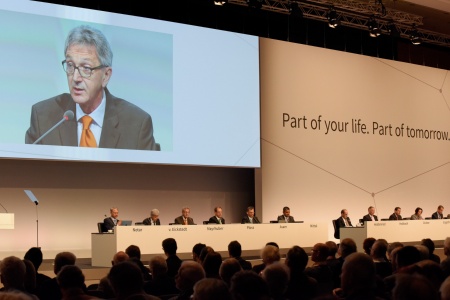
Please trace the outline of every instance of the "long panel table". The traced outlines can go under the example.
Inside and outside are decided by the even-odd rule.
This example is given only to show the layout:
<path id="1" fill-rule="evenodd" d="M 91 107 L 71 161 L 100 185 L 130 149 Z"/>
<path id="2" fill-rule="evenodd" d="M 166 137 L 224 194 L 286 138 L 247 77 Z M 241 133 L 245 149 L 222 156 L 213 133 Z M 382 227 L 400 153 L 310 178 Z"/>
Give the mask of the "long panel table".
<path id="1" fill-rule="evenodd" d="M 385 239 L 389 242 L 416 243 L 425 238 L 430 238 L 431 240 L 438 241 L 444 240 L 450 236 L 450 219 L 442 219 L 440 220 L 412 220 L 390 221 L 373 221 L 365 222 L 364 227 L 352 227 L 340 228 L 340 235 L 341 241 L 345 238 L 352 238 L 356 242 L 359 252 L 363 251 L 362 247 L 364 239 L 371 237 L 378 239 Z"/>
<path id="2" fill-rule="evenodd" d="M 113 255 L 119 251 L 123 251 L 130 245 L 138 245 L 142 254 L 159 255 L 163 254 L 162 241 L 167 238 L 174 238 L 177 242 L 178 248 L 177 253 L 191 253 L 194 245 L 200 242 L 212 247 L 219 252 L 226 252 L 230 241 L 237 240 L 242 246 L 242 250 L 260 250 L 268 242 L 276 242 L 280 248 L 289 248 L 295 245 L 303 247 L 311 247 L 318 242 L 325 242 L 328 238 L 328 224 L 324 222 L 318 223 L 288 223 L 266 224 L 238 224 L 216 225 L 198 225 L 194 226 L 176 225 L 146 226 L 117 226 L 114 233 L 95 233 L 91 234 L 92 252 L 92 266 L 101 266 L 110 267 Z"/>

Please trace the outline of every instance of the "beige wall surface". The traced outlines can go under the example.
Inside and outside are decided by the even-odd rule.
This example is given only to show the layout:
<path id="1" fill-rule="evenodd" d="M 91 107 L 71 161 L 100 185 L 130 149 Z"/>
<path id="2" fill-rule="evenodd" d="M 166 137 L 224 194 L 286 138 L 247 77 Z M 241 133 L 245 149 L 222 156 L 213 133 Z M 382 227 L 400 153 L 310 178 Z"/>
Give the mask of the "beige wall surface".
<path id="1" fill-rule="evenodd" d="M 72 251 L 79 257 L 91 257 L 91 233 L 97 231 L 97 222 L 102 221 L 111 206 L 118 206 L 120 218 L 140 222 L 148 216 L 152 208 L 158 208 L 161 213 L 160 217 L 162 224 L 168 224 L 181 214 L 181 208 L 188 205 L 191 209 L 191 215 L 198 224 L 212 216 L 214 207 L 219 204 L 223 209 L 223 215 L 227 222 L 238 223 L 244 214 L 246 207 L 254 202 L 254 188 L 253 169 L 130 164 L 100 164 L 80 162 L 62 162 L 11 160 L 0 160 L 0 203 L 11 213 L 15 214 L 15 228 L 11 230 L 0 230 L 1 241 L 0 246 L 0 258 L 10 255 L 22 256 L 29 247 L 36 246 L 36 213 L 39 221 L 39 244 L 46 258 L 53 258 L 56 253 L 62 251 Z M 36 206 L 25 196 L 24 189 L 31 189 L 40 202 L 36 210 Z"/>
<path id="2" fill-rule="evenodd" d="M 365 215 L 369 206 L 375 206 L 378 218 L 387 218 L 393 211 L 395 206 L 400 206 L 404 217 L 410 217 L 416 207 L 423 207 L 424 217 L 430 217 L 440 203 L 446 207 L 445 216 L 450 212 L 450 95 L 450 75 L 448 71 L 296 44 L 265 39 L 260 39 L 261 80 L 261 126 L 262 166 L 260 179 L 263 221 L 267 221 L 280 214 L 283 206 L 290 206 L 292 215 L 298 220 L 313 221 L 328 221 L 330 240 L 333 233 L 331 220 L 340 216 L 341 209 L 347 208 L 354 223 Z M 417 138 L 419 130 L 428 130 L 426 138 Z"/>

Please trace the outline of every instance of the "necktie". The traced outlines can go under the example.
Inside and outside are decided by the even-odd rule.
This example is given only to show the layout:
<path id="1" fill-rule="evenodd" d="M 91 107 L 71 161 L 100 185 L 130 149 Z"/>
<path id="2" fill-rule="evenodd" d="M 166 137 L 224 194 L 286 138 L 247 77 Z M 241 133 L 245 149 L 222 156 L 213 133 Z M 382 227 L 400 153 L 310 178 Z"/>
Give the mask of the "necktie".
<path id="1" fill-rule="evenodd" d="M 90 116 L 84 115 L 81 119 L 83 126 L 80 142 L 80 147 L 97 147 L 97 144 L 94 136 L 91 130 L 90 131 L 90 126 L 93 120 Z"/>
<path id="2" fill-rule="evenodd" d="M 219 220 L 219 224 L 222 224 L 220 217 L 218 220 Z"/>
<path id="3" fill-rule="evenodd" d="M 188 225 L 188 223 L 187 218 L 184 218 L 184 225 Z"/>

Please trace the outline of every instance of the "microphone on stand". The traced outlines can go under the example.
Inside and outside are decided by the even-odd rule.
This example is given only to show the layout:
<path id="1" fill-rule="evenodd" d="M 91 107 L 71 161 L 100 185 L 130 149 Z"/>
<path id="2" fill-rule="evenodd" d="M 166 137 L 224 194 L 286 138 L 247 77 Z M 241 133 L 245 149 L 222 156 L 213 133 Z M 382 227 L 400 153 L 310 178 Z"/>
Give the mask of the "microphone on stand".
<path id="1" fill-rule="evenodd" d="M 6 213 L 8 213 L 7 209 L 0 203 L 0 206 L 4 209 Z"/>
<path id="2" fill-rule="evenodd" d="M 65 112 L 62 119 L 52 127 L 40 137 L 34 142 L 33 143 L 33 144 L 37 144 L 39 142 L 46 136 L 56 128 L 62 124 L 63 122 L 72 120 L 74 117 L 74 112 L 70 110 L 69 110 Z"/>

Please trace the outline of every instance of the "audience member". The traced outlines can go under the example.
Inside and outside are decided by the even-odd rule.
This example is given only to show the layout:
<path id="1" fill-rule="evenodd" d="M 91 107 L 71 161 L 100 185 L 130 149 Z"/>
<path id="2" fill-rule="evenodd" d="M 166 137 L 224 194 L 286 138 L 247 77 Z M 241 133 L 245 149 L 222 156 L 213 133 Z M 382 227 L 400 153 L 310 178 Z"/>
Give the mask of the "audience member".
<path id="1" fill-rule="evenodd" d="M 245 260 L 241 257 L 242 253 L 242 251 L 241 244 L 237 241 L 231 241 L 228 245 L 228 252 L 230 257 L 234 258 L 238 261 L 241 266 L 243 270 L 250 270 L 253 268 L 252 267 L 251 263 Z"/>
<path id="2" fill-rule="evenodd" d="M 138 299 L 155 300 L 160 298 L 149 295 L 144 292 L 143 287 L 144 283 L 142 273 L 138 266 L 134 263 L 130 261 L 126 261 L 124 262 L 120 262 L 114 265 L 111 269 L 108 275 L 108 278 L 114 290 L 115 294 L 115 299 L 119 300 L 132 299 Z"/>
<path id="3" fill-rule="evenodd" d="M 26 267 L 24 262 L 19 258 L 14 256 L 10 256 L 3 259 L 0 263 L 0 279 L 3 287 L 0 291 L 13 291 L 18 290 L 16 291 L 26 292 L 25 287 Z"/>
<path id="4" fill-rule="evenodd" d="M 115 294 L 107 275 L 106 277 L 101 278 L 98 285 L 97 290 L 103 294 L 103 296 L 107 299 L 116 297 L 115 296 Z M 113 260 L 111 261 L 111 265 L 113 266 L 118 263 L 121 262 L 126 261 L 130 258 L 129 257 L 125 252 L 121 251 L 119 251 L 113 256 Z"/>
<path id="5" fill-rule="evenodd" d="M 254 272 L 252 271 L 245 270 L 238 272 L 232 277 L 231 282 L 230 292 L 233 298 L 233 299 L 240 300 L 248 299 L 255 300 L 270 300 L 270 295 L 268 286 L 264 279 Z"/>
<path id="6" fill-rule="evenodd" d="M 33 263 L 36 273 L 36 286 L 39 287 L 43 282 L 51 279 L 49 276 L 39 273 L 38 270 L 42 263 L 43 259 L 43 255 L 41 249 L 38 247 L 32 247 L 25 253 L 24 258 L 25 259 L 30 261 Z"/>
<path id="7" fill-rule="evenodd" d="M 394 213 L 391 216 L 390 214 L 389 220 L 402 220 L 401 212 L 401 208 L 399 207 L 395 207 Z"/>
<path id="8" fill-rule="evenodd" d="M 387 252 L 387 256 L 388 260 L 392 262 L 391 253 L 394 249 L 399 247 L 403 247 L 403 244 L 399 242 L 395 242 L 388 244 Z"/>
<path id="9" fill-rule="evenodd" d="M 344 238 L 339 245 L 338 251 L 339 259 L 339 264 L 336 264 L 336 268 L 332 269 L 333 273 L 333 277 L 334 287 L 336 288 L 340 287 L 341 282 L 340 278 L 343 264 L 347 256 L 348 256 L 353 253 L 357 252 L 357 248 L 356 244 L 354 240 L 350 238 Z"/>
<path id="10" fill-rule="evenodd" d="M 427 247 L 423 245 L 415 245 L 415 247 L 419 250 L 420 256 L 420 260 L 425 260 L 429 259 L 429 251 Z"/>
<path id="11" fill-rule="evenodd" d="M 25 265 L 26 269 L 25 279 L 24 283 L 25 289 L 28 293 L 33 294 L 37 293 L 36 286 L 36 272 L 33 263 L 28 260 L 24 259 L 23 261 Z"/>
<path id="12" fill-rule="evenodd" d="M 446 257 L 440 264 L 441 268 L 443 271 L 445 277 L 449 277 L 450 275 L 450 237 L 447 237 L 444 242 L 444 253 L 446 256 Z"/>
<path id="13" fill-rule="evenodd" d="M 242 270 L 243 270 L 238 260 L 234 258 L 230 257 L 232 258 L 225 259 L 222 263 L 220 267 L 219 272 L 220 278 L 228 285 L 226 286 L 230 286 L 230 282 L 233 275 L 238 272 Z"/>
<path id="14" fill-rule="evenodd" d="M 178 270 L 180 267 L 182 262 L 180 258 L 178 257 L 176 253 L 177 249 L 177 243 L 175 239 L 173 238 L 166 238 L 162 243 L 162 247 L 165 254 L 167 258 L 166 261 L 168 269 L 168 273 L 167 271 L 168 276 L 174 278 L 178 272 Z"/>
<path id="15" fill-rule="evenodd" d="M 198 281 L 194 286 L 193 291 L 193 295 L 192 299 L 195 300 L 231 300 L 231 295 L 229 291 L 228 286 L 221 280 L 213 278 L 205 278 Z"/>
<path id="16" fill-rule="evenodd" d="M 321 243 L 318 243 L 313 246 L 312 251 L 311 258 L 313 265 L 305 269 L 305 274 L 317 280 L 319 288 L 319 294 L 324 295 L 331 294 L 334 286 L 334 277 L 332 271 L 326 262 L 328 256 L 329 250 L 325 244 Z"/>
<path id="17" fill-rule="evenodd" d="M 316 297 L 318 293 L 318 284 L 316 280 L 306 275 L 304 271 L 308 262 L 308 257 L 304 249 L 298 246 L 294 246 L 289 249 L 286 255 L 285 263 L 288 267 L 290 271 L 290 277 L 287 290 L 286 297 L 291 300 L 302 299 L 312 299 Z"/>
<path id="18" fill-rule="evenodd" d="M 141 252 L 139 247 L 135 245 L 129 245 L 125 250 L 125 252 L 128 256 L 130 260 L 137 264 L 141 271 L 142 272 L 144 281 L 148 281 L 151 280 L 150 270 L 146 267 L 144 265 L 141 260 Z"/>
<path id="19" fill-rule="evenodd" d="M 429 259 L 439 264 L 440 262 L 440 257 L 435 254 L 434 253 L 435 249 L 435 245 L 433 241 L 429 238 L 424 238 L 426 239 L 422 239 L 421 244 L 428 248 L 429 252 Z"/>
<path id="20" fill-rule="evenodd" d="M 92 299 L 92 296 L 85 294 L 85 277 L 82 272 L 80 268 L 74 265 L 67 265 L 62 267 L 60 271 L 57 276 L 57 281 L 59 286 L 61 290 L 63 300 L 73 300 L 77 299 L 82 300 Z"/>
<path id="21" fill-rule="evenodd" d="M 201 251 L 206 247 L 206 245 L 202 243 L 198 243 L 193 246 L 192 253 L 193 260 L 199 263 L 201 263 L 200 258 Z"/>
<path id="22" fill-rule="evenodd" d="M 62 297 L 61 291 L 59 285 L 57 281 L 57 277 L 55 277 L 43 283 L 39 288 L 38 293 L 37 291 L 38 297 L 42 300 L 46 300 L 61 299 Z M 69 265 L 75 265 L 76 257 L 73 253 L 69 252 L 60 252 L 55 256 L 54 263 L 54 274 L 57 275 L 64 266 Z"/>
<path id="23" fill-rule="evenodd" d="M 206 278 L 213 278 L 220 279 L 219 270 L 222 263 L 222 256 L 217 252 L 212 252 L 207 254 L 202 264 L 204 271 L 205 269 L 205 274 Z"/>
<path id="24" fill-rule="evenodd" d="M 184 261 L 181 265 L 178 271 L 178 275 L 176 277 L 176 286 L 180 293 L 176 296 L 170 299 L 173 300 L 188 300 L 193 294 L 193 289 L 195 284 L 202 279 L 205 278 L 205 271 L 199 263 L 192 261 Z"/>
<path id="25" fill-rule="evenodd" d="M 365 253 L 369 255 L 370 255 L 372 246 L 375 243 L 376 239 L 372 237 L 367 237 L 369 238 L 364 239 L 363 244 L 363 248 Z"/>
<path id="26" fill-rule="evenodd" d="M 433 287 L 432 283 L 428 279 L 421 275 L 399 274 L 392 295 L 392 300 L 402 300 L 406 299 L 411 300 L 440 300 L 437 292 Z"/>
<path id="27" fill-rule="evenodd" d="M 439 290 L 441 296 L 441 300 L 450 300 L 450 277 L 447 277 L 442 284 Z"/>
<path id="28" fill-rule="evenodd" d="M 267 266 L 262 272 L 261 275 L 264 280 L 265 280 L 267 284 L 269 289 L 269 293 L 272 300 L 278 300 L 287 299 L 286 294 L 289 282 L 289 268 L 285 265 L 277 262 Z"/>
<path id="29" fill-rule="evenodd" d="M 207 254 L 210 253 L 214 252 L 214 249 L 212 247 L 208 246 L 207 246 L 203 248 L 200 254 L 199 261 L 200 259 L 199 263 L 202 264 Z"/>
<path id="30" fill-rule="evenodd" d="M 174 278 L 169 277 L 167 273 L 168 269 L 166 261 L 163 256 L 154 256 L 149 262 L 149 267 L 153 278 L 149 281 L 144 283 L 144 291 L 149 294 L 156 296 L 175 294 L 179 292 L 176 288 Z"/>
<path id="31" fill-rule="evenodd" d="M 392 275 L 392 264 L 387 260 L 386 255 L 388 245 L 386 241 L 382 240 L 376 240 L 372 247 L 371 246 L 371 251 L 370 253 L 371 257 L 374 262 L 376 275 L 380 278 L 382 279 L 388 276 Z"/>
<path id="32" fill-rule="evenodd" d="M 281 257 L 280 256 L 279 250 L 280 249 L 275 246 L 271 245 L 267 245 L 262 249 L 261 254 L 262 264 L 257 265 L 253 266 L 252 270 L 258 274 L 260 274 L 263 269 L 267 266 L 275 262 L 280 261 Z"/>

